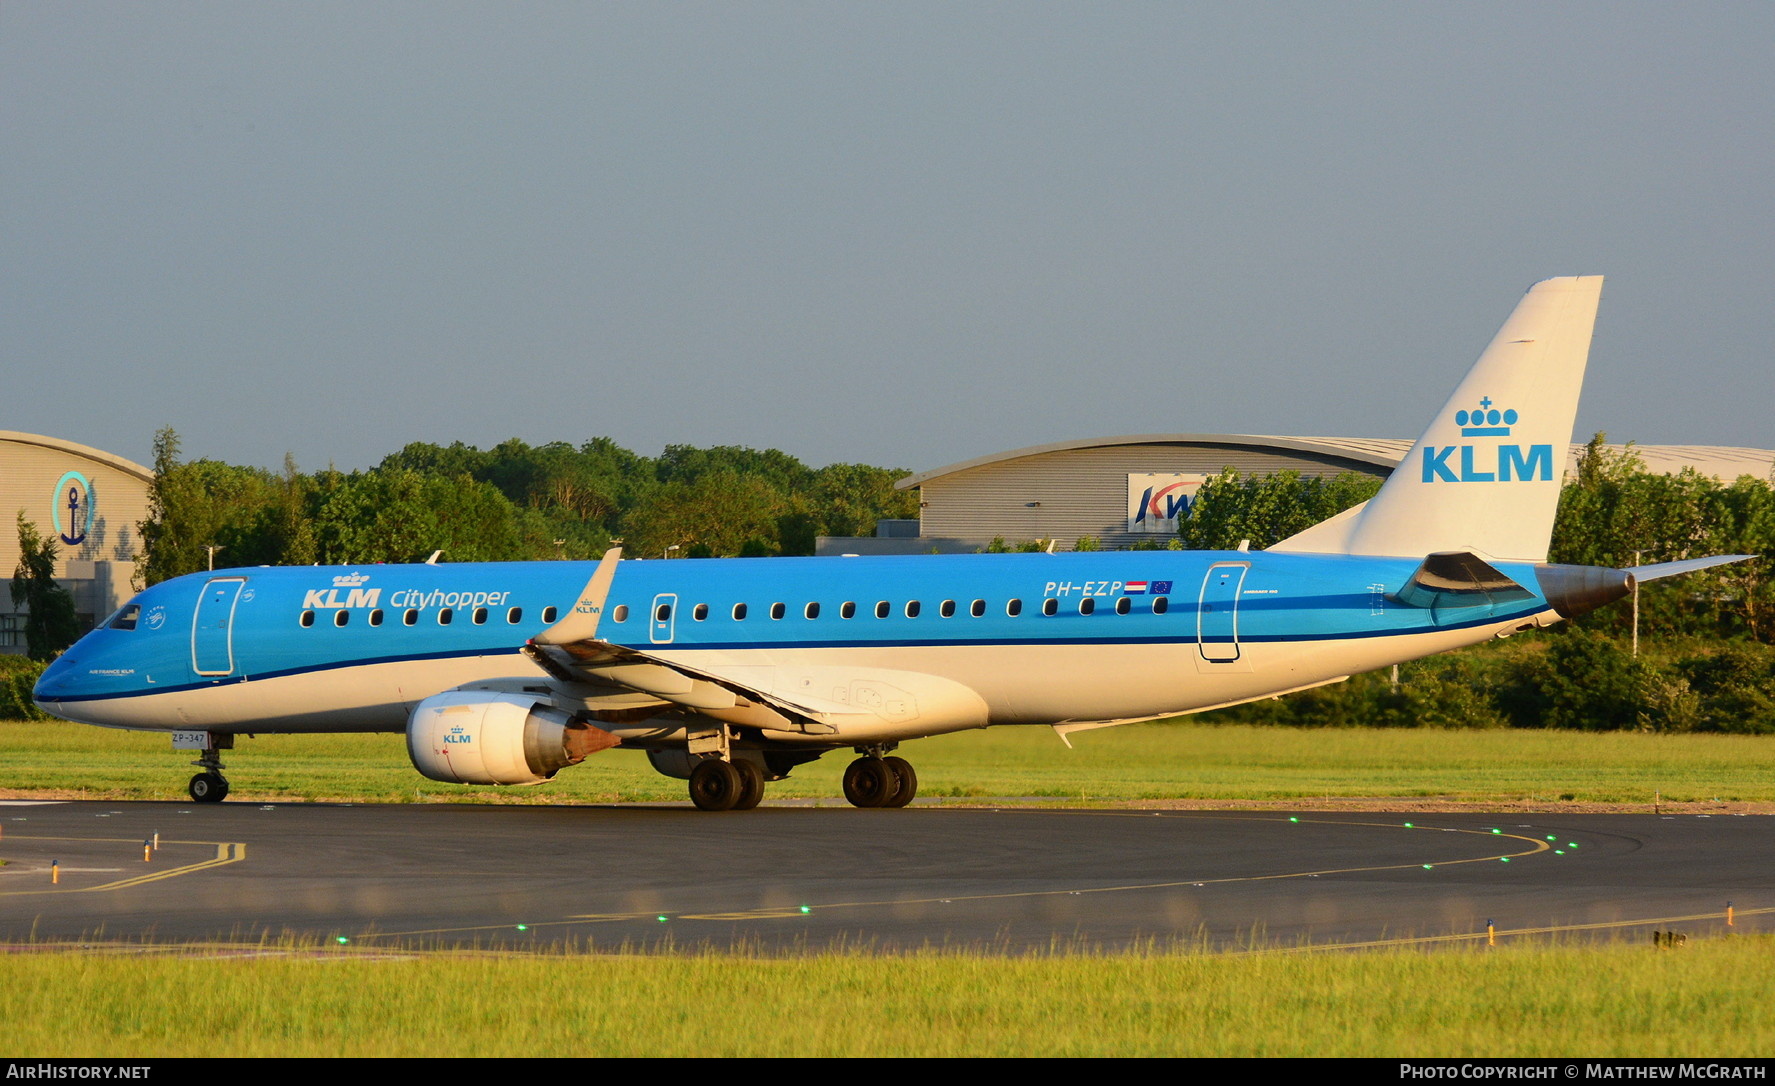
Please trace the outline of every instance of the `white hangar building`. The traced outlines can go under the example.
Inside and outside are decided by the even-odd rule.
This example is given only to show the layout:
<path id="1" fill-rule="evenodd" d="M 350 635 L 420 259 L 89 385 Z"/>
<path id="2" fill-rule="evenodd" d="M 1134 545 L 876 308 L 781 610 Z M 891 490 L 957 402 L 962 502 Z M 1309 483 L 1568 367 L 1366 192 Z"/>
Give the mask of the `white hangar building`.
<path id="1" fill-rule="evenodd" d="M 21 557 L 17 519 L 21 512 L 43 537 L 54 542 L 59 551 L 56 572 L 58 583 L 71 592 L 83 631 L 108 615 L 130 597 L 139 545 L 138 524 L 147 518 L 151 470 L 109 453 L 57 438 L 0 430 L 0 512 L 6 515 L 0 527 L 0 577 L 9 583 Z M 10 591 L 0 590 L 0 653 L 21 654 L 25 651 L 23 615 L 13 606 Z"/>
<path id="2" fill-rule="evenodd" d="M 873 538 L 821 537 L 818 554 L 971 553 L 986 547 L 996 536 L 1012 542 L 1051 538 L 1059 549 L 1071 549 L 1079 538 L 1095 537 L 1105 549 L 1127 548 L 1142 541 L 1174 537 L 1176 520 L 1203 481 L 1229 467 L 1247 476 L 1296 471 L 1309 478 L 1353 472 L 1386 477 L 1411 448 L 1411 440 L 1218 434 L 1145 434 L 1056 442 L 989 455 L 911 475 L 895 485 L 920 491 L 919 520 L 882 522 Z M 1775 468 L 1775 450 L 1713 446 L 1635 446 L 1631 448 L 1649 470 L 1674 474 L 1688 467 L 1729 482 L 1746 473 L 1767 480 Z M 1570 473 L 1582 444 L 1573 444 L 1566 468 Z"/>

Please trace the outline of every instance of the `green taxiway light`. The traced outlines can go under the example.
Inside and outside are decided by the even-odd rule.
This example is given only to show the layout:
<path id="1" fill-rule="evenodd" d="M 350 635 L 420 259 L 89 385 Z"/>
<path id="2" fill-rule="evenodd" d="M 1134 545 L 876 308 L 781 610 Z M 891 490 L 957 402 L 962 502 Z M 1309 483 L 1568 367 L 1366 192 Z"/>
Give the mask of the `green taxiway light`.
<path id="1" fill-rule="evenodd" d="M 799 907 L 802 914 L 807 914 L 811 913 L 811 907 L 807 905 L 803 905 Z"/>
<path id="2" fill-rule="evenodd" d="M 335 937 L 337 943 L 341 945 L 346 945 L 349 941 L 347 937 L 341 935 Z"/>
<path id="3" fill-rule="evenodd" d="M 525 924 L 516 924 L 516 930 L 521 932 L 529 930 L 529 926 Z"/>
<path id="4" fill-rule="evenodd" d="M 1496 828 L 1492 828 L 1490 832 L 1495 835 L 1501 834 L 1501 829 Z"/>
<path id="5" fill-rule="evenodd" d="M 1300 818 L 1296 817 L 1292 817 L 1288 820 L 1292 823 L 1298 823 Z"/>
<path id="6" fill-rule="evenodd" d="M 1432 869 L 1433 865 L 1429 864 L 1424 864 L 1422 869 L 1428 870 Z"/>
<path id="7" fill-rule="evenodd" d="M 664 914 L 659 914 L 656 918 L 658 922 L 663 923 L 668 922 L 668 917 Z"/>
<path id="8" fill-rule="evenodd" d="M 1575 849 L 1579 847 L 1577 843 L 1573 842 L 1568 842 L 1566 847 L 1570 849 Z"/>
<path id="9" fill-rule="evenodd" d="M 1403 824 L 1405 828 L 1414 828 L 1413 823 L 1407 822 Z"/>

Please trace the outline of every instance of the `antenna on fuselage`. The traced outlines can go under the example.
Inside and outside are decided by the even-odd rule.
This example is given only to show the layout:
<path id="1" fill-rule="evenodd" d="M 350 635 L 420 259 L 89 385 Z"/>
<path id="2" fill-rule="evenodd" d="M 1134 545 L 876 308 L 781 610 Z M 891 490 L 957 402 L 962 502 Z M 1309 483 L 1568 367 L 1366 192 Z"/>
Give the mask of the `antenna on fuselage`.
<path id="1" fill-rule="evenodd" d="M 424 564 L 429 565 L 437 565 L 443 551 L 440 549 L 433 551 L 429 557 L 425 560 Z"/>

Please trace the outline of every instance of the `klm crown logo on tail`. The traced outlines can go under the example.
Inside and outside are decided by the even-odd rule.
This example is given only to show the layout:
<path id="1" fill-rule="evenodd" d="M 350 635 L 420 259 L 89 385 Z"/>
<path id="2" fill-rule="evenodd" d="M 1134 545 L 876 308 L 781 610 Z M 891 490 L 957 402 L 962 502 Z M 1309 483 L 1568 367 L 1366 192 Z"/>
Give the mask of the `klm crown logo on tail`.
<path id="1" fill-rule="evenodd" d="M 1442 446 L 1424 443 L 1422 459 L 1422 482 L 1486 482 L 1547 481 L 1553 478 L 1553 446 L 1549 444 L 1524 445 L 1499 443 L 1494 445 L 1463 444 Z M 1521 416 L 1514 408 L 1499 410 L 1487 396 L 1480 399 L 1477 410 L 1456 410 L 1454 419 L 1463 437 L 1508 437 Z M 1450 463 L 1451 457 L 1457 461 L 1458 469 Z"/>

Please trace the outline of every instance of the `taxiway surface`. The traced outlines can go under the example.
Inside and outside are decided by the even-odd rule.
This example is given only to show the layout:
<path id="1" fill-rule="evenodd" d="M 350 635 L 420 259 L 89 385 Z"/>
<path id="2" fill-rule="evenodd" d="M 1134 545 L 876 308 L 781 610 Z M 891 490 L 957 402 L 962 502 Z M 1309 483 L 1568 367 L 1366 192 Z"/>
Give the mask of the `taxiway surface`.
<path id="1" fill-rule="evenodd" d="M 913 807 L 902 811 L 783 807 L 714 815 L 676 807 L 373 806 L 67 802 L 0 806 L 0 940 L 252 941 L 289 936 L 367 943 L 618 946 L 878 947 L 1115 948 L 1145 941 L 1291 945 L 1483 938 L 1489 921 L 1503 938 L 1548 931 L 1640 939 L 1659 929 L 1698 935 L 1724 931 L 1729 903 L 1738 932 L 1775 928 L 1775 821 L 1768 816 L 1546 815 L 1508 816 Z"/>

